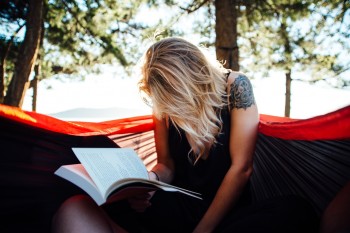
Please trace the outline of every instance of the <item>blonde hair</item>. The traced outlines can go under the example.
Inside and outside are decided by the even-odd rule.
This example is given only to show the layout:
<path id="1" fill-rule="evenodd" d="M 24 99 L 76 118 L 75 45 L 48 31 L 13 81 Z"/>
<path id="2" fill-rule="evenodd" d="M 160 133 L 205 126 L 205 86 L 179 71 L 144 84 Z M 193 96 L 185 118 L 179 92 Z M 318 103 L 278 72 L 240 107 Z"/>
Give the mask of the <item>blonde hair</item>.
<path id="1" fill-rule="evenodd" d="M 219 112 L 225 104 L 226 88 L 225 68 L 215 60 L 214 62 L 210 61 L 200 48 L 183 39 L 174 37 L 164 39 L 154 44 L 146 51 L 143 64 L 141 70 L 142 77 L 139 83 L 139 87 L 140 91 L 145 93 L 151 99 L 155 116 L 159 119 L 167 115 L 176 128 L 181 128 L 186 133 L 188 141 L 191 147 L 189 154 L 194 151 L 194 164 L 216 141 L 216 136 L 220 133 L 222 124 L 221 118 Z"/>

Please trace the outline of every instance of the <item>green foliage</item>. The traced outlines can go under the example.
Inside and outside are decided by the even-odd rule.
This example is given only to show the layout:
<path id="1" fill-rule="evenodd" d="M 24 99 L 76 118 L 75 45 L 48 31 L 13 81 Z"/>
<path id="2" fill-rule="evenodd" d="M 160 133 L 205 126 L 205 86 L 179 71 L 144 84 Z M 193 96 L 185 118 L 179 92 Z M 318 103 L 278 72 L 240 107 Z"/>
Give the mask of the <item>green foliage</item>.
<path id="1" fill-rule="evenodd" d="M 143 52 L 140 46 L 142 40 L 178 35 L 185 35 L 185 26 L 190 28 L 192 34 L 200 35 L 201 43 L 207 46 L 214 46 L 215 38 L 215 9 L 213 1 L 203 0 L 188 1 L 162 0 L 125 1 L 119 0 L 47 0 L 45 4 L 44 39 L 40 59 L 42 67 L 42 78 L 50 77 L 56 74 L 77 75 L 83 77 L 84 73 L 99 72 L 102 64 L 110 64 L 121 65 L 125 67 L 135 63 Z M 245 0 L 237 2 L 239 10 L 239 44 L 241 60 L 243 71 L 254 73 L 258 71 L 267 74 L 272 70 L 286 70 L 301 71 L 306 70 L 312 73 L 313 80 L 330 77 L 340 77 L 350 66 L 348 58 L 344 59 L 346 53 L 350 52 L 349 37 L 350 28 L 349 19 L 349 1 L 280 0 L 272 1 Z M 3 25 L 1 31 L 7 30 L 9 36 L 25 20 L 27 1 L 23 0 L 7 1 L 9 5 L 0 4 L 0 20 Z M 16 45 L 11 47 L 11 55 L 7 60 L 7 71 L 13 70 L 15 47 L 21 45 L 17 37 Z M 155 19 L 152 24 L 137 18 L 140 11 L 151 12 L 148 16 Z M 179 23 L 185 17 L 191 16 L 194 12 L 201 16 L 195 18 L 192 25 L 186 25 Z M 166 10 L 166 17 L 161 17 L 160 12 Z M 2 39 L 4 43 L 0 44 L 2 49 L 6 40 Z"/>
<path id="2" fill-rule="evenodd" d="M 22 41 L 16 36 L 19 30 L 23 27 L 28 8 L 28 1 L 24 0 L 20 1 L 5 1 L 0 2 L 0 21 L 1 25 L 0 30 L 1 34 L 0 35 L 0 53 L 2 57 L 6 55 L 8 60 L 9 60 L 9 64 L 14 62 L 18 52 L 19 47 Z M 10 49 L 7 54 L 4 53 L 9 49 L 7 49 L 10 44 Z"/>
<path id="3" fill-rule="evenodd" d="M 6 23 L 12 23 L 15 21 L 21 20 L 25 19 L 27 14 L 28 8 L 28 0 L 17 0 L 15 1 L 1 1 L 0 4 L 0 16 L 1 22 Z"/>
<path id="4" fill-rule="evenodd" d="M 343 79 L 342 73 L 350 68 L 350 63 L 349 59 L 345 59 L 345 54 L 349 54 L 349 31 L 350 23 L 345 21 L 345 17 L 349 17 L 349 5 L 348 1 L 341 2 L 335 1 L 285 1 L 266 1 L 267 5 L 251 5 L 243 10 L 241 29 L 243 38 L 241 46 L 241 50 L 247 59 L 244 67 L 246 72 L 254 72 L 259 71 L 267 75 L 271 71 L 280 70 L 286 72 L 290 70 L 294 72 L 298 71 L 310 73 L 312 78 L 307 81 L 314 82 L 320 80 Z M 346 82 L 336 82 L 339 87 L 344 86 Z"/>
<path id="5" fill-rule="evenodd" d="M 135 41 L 139 40 L 140 32 L 145 26 L 132 20 L 143 2 L 138 0 L 127 1 L 119 0 L 64 0 L 60 1 L 52 0 L 47 0 L 45 3 L 45 10 L 43 26 L 44 30 L 43 46 L 41 48 L 39 61 L 42 67 L 42 78 L 51 77 L 56 74 L 74 75 L 83 78 L 84 73 L 100 72 L 100 64 L 114 64 L 126 67 L 135 62 L 135 57 L 132 52 L 137 46 L 136 42 L 130 43 L 130 41 Z M 25 22 L 25 15 L 27 11 L 27 1 L 10 0 L 6 5 L 0 4 L 0 18 L 1 22 L 5 22 L 1 29 L 1 34 L 5 33 L 5 28 L 9 28 L 6 34 L 11 35 L 14 33 L 13 25 L 17 25 L 21 22 Z M 6 62 L 7 66 L 7 70 L 14 68 L 10 66 L 14 61 Z M 24 37 L 19 37 L 22 41 Z"/>
<path id="6" fill-rule="evenodd" d="M 350 26 L 349 1 L 303 0 L 285 0 L 271 1 L 248 0 L 244 1 L 237 0 L 239 12 L 238 24 L 240 61 L 242 70 L 253 77 L 258 73 L 267 76 L 273 71 L 299 71 L 309 73 L 312 78 L 306 81 L 315 82 L 323 79 L 327 80 L 338 79 L 338 87 L 346 85 L 344 72 L 350 69 L 350 59 L 345 56 L 350 53 L 349 42 Z M 214 46 L 215 36 L 214 32 L 215 20 L 214 14 L 215 10 L 211 1 L 197 0 L 182 5 L 181 9 L 192 13 L 194 8 L 205 2 L 200 9 L 204 8 L 205 16 L 194 21 L 193 30 L 204 37 L 207 45 Z"/>
<path id="7" fill-rule="evenodd" d="M 118 63 L 126 67 L 129 63 L 123 52 L 123 46 L 126 46 L 125 39 L 129 29 L 128 24 L 135 10 L 139 5 L 139 1 L 119 1 L 117 4 L 116 1 L 80 1 L 64 0 L 53 2 L 47 5 L 47 14 L 45 28 L 45 42 L 49 48 L 46 50 L 46 54 L 62 54 L 66 56 L 64 60 L 56 59 L 56 66 L 62 66 L 62 70 L 66 70 L 66 67 L 75 67 L 77 72 L 82 67 L 90 71 L 94 71 L 94 66 L 98 63 L 107 64 Z M 50 59 L 55 57 L 51 55 Z"/>
<path id="8" fill-rule="evenodd" d="M 203 13 L 202 17 L 207 20 L 203 21 L 203 19 L 202 18 L 198 18 L 194 20 L 194 23 L 192 27 L 193 32 L 201 35 L 201 39 L 200 43 L 205 45 L 208 46 L 213 47 L 215 43 L 215 39 L 216 37 L 214 28 L 215 26 L 215 9 L 213 5 L 208 3 L 206 9 L 202 9 Z"/>
<path id="9" fill-rule="evenodd" d="M 116 0 L 83 0 L 79 1 L 71 0 L 63 0 L 61 1 L 49 1 L 46 7 L 47 11 L 45 22 L 45 31 L 43 69 L 46 73 L 45 75 L 52 76 L 57 72 L 67 74 L 79 74 L 82 79 L 85 73 L 100 72 L 101 65 L 107 64 L 124 66 L 128 72 L 127 67 L 136 63 L 143 51 L 139 48 L 142 40 L 154 37 L 154 35 L 161 34 L 164 36 L 181 35 L 181 32 L 171 27 L 173 18 L 166 20 L 160 19 L 153 25 L 149 25 L 143 21 L 137 20 L 137 15 L 141 9 L 153 9 L 174 4 L 173 1 L 146 1 L 134 0 L 130 1 Z"/>

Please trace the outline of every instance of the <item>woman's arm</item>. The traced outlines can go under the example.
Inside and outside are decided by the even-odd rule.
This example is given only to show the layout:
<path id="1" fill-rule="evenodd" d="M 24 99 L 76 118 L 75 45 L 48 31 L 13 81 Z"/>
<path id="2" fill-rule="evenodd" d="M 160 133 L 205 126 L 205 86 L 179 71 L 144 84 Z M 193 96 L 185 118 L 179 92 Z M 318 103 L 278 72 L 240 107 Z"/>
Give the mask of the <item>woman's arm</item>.
<path id="1" fill-rule="evenodd" d="M 152 169 L 152 171 L 156 173 L 159 179 L 163 182 L 169 183 L 171 182 L 173 178 L 174 164 L 172 159 L 170 156 L 169 148 L 168 143 L 168 127 L 166 118 L 158 119 L 155 117 L 153 117 L 154 122 L 155 126 L 154 133 L 157 156 L 157 163 Z"/>
<path id="2" fill-rule="evenodd" d="M 168 144 L 168 128 L 166 123 L 166 119 L 159 120 L 155 117 L 153 117 L 155 127 L 154 131 L 157 156 L 157 163 L 152 169 L 149 173 L 149 178 L 152 180 L 158 180 L 169 183 L 172 181 L 173 177 L 174 164 L 170 156 Z M 144 212 L 151 204 L 150 198 L 151 199 L 155 192 L 151 192 L 135 196 L 128 199 L 129 204 L 131 208 L 138 212 Z"/>
<path id="3" fill-rule="evenodd" d="M 259 118 L 257 107 L 254 98 L 252 87 L 247 77 L 242 74 L 232 73 L 229 78 L 228 85 L 230 95 L 229 98 L 229 104 L 231 113 L 230 140 L 230 145 L 229 145 L 231 160 L 231 165 L 222 182 L 212 202 L 207 211 L 197 226 L 194 232 L 204 233 L 213 231 L 228 212 L 234 205 L 240 196 L 252 173 L 253 155 L 256 141 Z"/>

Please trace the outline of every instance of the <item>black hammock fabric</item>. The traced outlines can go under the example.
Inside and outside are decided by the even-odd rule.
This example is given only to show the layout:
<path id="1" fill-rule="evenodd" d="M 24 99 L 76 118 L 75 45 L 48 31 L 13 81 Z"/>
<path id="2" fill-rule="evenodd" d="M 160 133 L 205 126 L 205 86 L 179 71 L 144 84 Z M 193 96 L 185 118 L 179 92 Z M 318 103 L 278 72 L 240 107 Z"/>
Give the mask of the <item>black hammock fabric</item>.
<path id="1" fill-rule="evenodd" d="M 252 177 L 252 191 L 255 200 L 261 200 L 277 196 L 295 194 L 306 198 L 312 203 L 315 209 L 320 215 L 337 193 L 350 179 L 350 140 L 319 140 L 315 141 L 295 140 L 286 140 L 267 136 L 260 133 L 255 153 L 254 164 L 254 171 Z"/>
<path id="2" fill-rule="evenodd" d="M 143 116 L 98 123 L 84 122 L 67 122 L 32 112 L 26 112 L 16 108 L 0 105 L 0 149 L 1 153 L 0 174 L 0 215 L 1 221 L 0 232 L 50 232 L 51 221 L 52 217 L 59 206 L 68 196 L 84 193 L 80 189 L 53 174 L 61 165 L 78 163 L 70 147 L 131 147 L 135 149 L 143 160 L 148 168 L 154 166 L 156 157 L 154 144 L 153 125 L 151 116 Z M 338 111 L 311 119 L 303 120 L 296 120 L 262 115 L 259 130 L 259 135 L 254 158 L 254 171 L 251 179 L 253 198 L 257 201 L 276 196 L 294 194 L 302 196 L 309 200 L 320 215 L 337 193 L 350 179 L 350 106 Z"/>

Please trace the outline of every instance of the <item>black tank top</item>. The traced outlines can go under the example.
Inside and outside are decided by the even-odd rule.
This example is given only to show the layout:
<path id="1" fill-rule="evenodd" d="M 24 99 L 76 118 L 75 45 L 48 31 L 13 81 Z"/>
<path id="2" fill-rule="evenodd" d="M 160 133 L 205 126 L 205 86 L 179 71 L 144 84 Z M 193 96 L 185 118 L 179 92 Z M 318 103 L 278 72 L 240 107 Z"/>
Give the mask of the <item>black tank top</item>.
<path id="1" fill-rule="evenodd" d="M 204 200 L 211 202 L 231 164 L 231 160 L 229 150 L 230 120 L 230 114 L 227 107 L 221 109 L 222 129 L 216 138 L 218 142 L 212 146 L 206 159 L 201 159 L 194 165 L 189 161 L 188 156 L 189 152 L 191 149 L 187 139 L 185 133 L 182 129 L 177 130 L 174 125 L 170 122 L 169 131 L 169 144 L 170 152 L 175 164 L 175 170 L 174 185 L 175 185 L 201 193 L 203 196 Z"/>
<path id="2" fill-rule="evenodd" d="M 212 146 L 206 159 L 199 159 L 195 165 L 189 160 L 189 153 L 191 149 L 184 131 L 180 128 L 176 129 L 176 128 L 170 120 L 169 122 L 169 145 L 170 153 L 175 165 L 175 174 L 173 184 L 180 187 L 201 193 L 203 197 L 204 205 L 209 206 L 223 180 L 223 179 L 231 165 L 231 160 L 229 148 L 230 142 L 230 132 L 231 120 L 229 107 L 226 104 L 219 113 L 221 115 L 222 123 L 222 131 L 216 136 L 217 143 Z M 236 206 L 251 204 L 252 200 L 250 185 L 250 181 L 248 181 L 242 193 Z M 231 72 L 231 70 L 227 70 L 226 77 L 227 81 Z"/>

